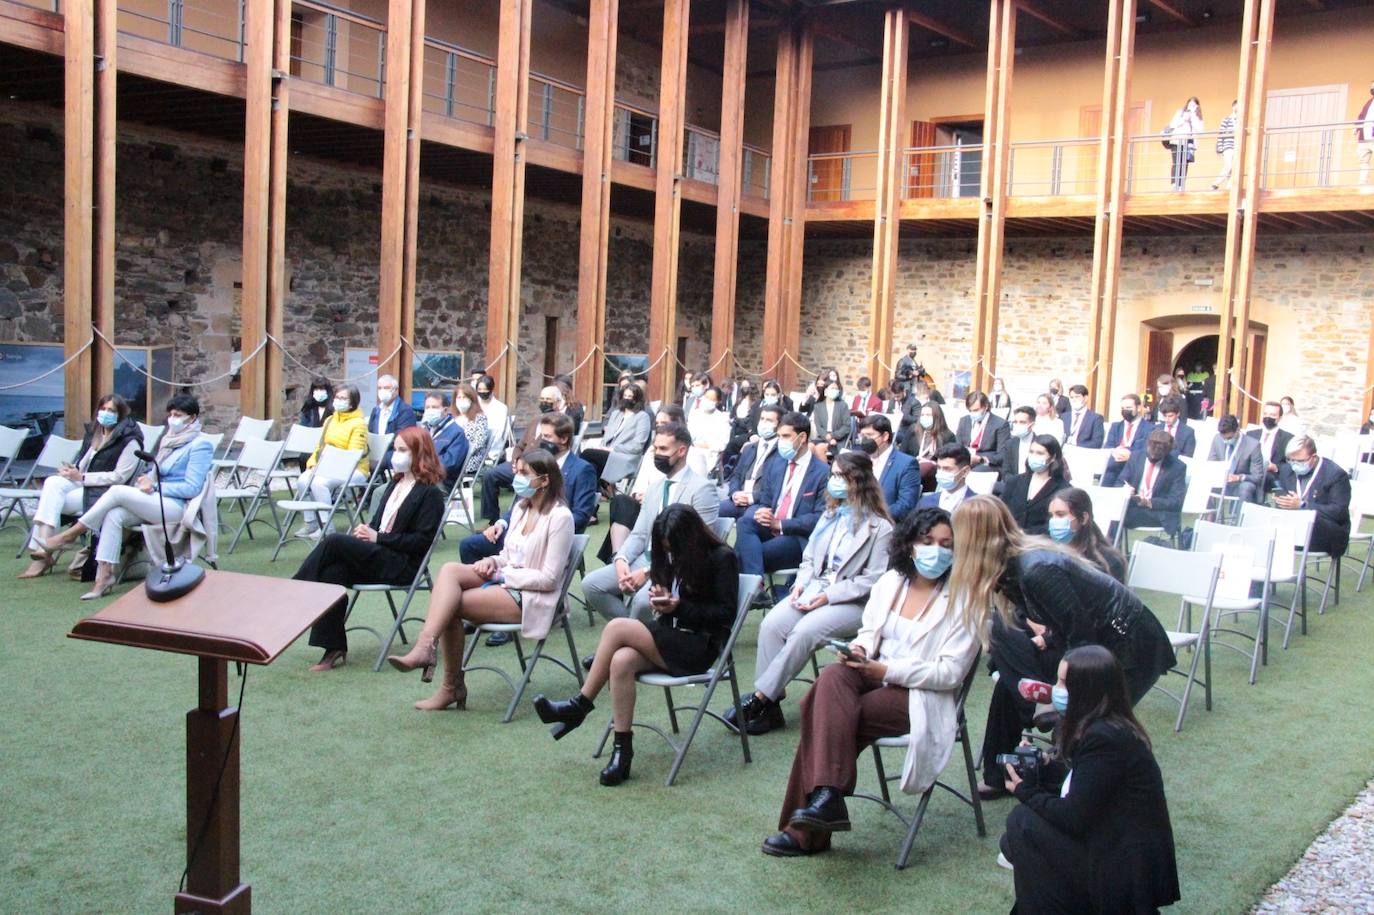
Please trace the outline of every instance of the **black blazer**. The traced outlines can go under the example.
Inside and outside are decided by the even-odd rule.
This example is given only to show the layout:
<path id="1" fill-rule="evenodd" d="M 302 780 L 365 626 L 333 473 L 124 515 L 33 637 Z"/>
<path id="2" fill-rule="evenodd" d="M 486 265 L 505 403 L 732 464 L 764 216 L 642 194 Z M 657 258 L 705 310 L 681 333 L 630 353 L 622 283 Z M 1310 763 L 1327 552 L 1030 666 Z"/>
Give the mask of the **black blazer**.
<path id="1" fill-rule="evenodd" d="M 1086 848 L 1087 861 L 1062 862 L 1085 875 L 1095 913 L 1152 913 L 1181 899 L 1172 830 L 1160 769 L 1149 747 L 1134 731 L 1100 720 L 1089 725 L 1075 743 L 1070 788 L 1066 797 L 1022 781 L 1015 790 L 1018 801 L 1057 830 L 1067 834 Z"/>
<path id="2" fill-rule="evenodd" d="M 1133 502 L 1128 509 L 1128 515 L 1139 516 L 1142 511 L 1148 512 L 1136 526 L 1162 526 L 1171 534 L 1177 532 L 1187 488 L 1185 464 L 1171 453 L 1160 463 L 1157 477 L 1154 482 L 1151 497 L 1151 506 L 1148 510 Z M 1129 485 L 1139 494 L 1141 488 L 1148 459 L 1146 452 L 1137 452 L 1132 456 L 1125 469 L 1115 481 L 1116 485 Z"/>
<path id="3" fill-rule="evenodd" d="M 1047 530 L 1049 505 L 1057 492 L 1071 485 L 1061 477 L 1052 476 L 1033 498 L 1027 498 L 1033 473 L 1028 472 L 1011 476 L 1005 481 L 1001 497 L 1022 530 L 1029 535 L 1045 534 Z"/>
<path id="4" fill-rule="evenodd" d="M 1024 446 L 1028 449 L 1035 436 L 1031 435 L 1019 440 L 1015 435 L 1008 434 L 1001 450 L 998 467 L 1000 486 L 1005 488 L 1020 472 L 1019 455 L 1019 449 Z"/>
<path id="5" fill-rule="evenodd" d="M 376 555 L 369 560 L 368 578 L 380 581 L 406 581 L 413 578 L 443 519 L 445 498 L 439 486 L 417 482 L 404 499 L 396 515 L 391 532 L 377 534 Z M 397 484 L 393 481 L 385 490 L 370 525 L 375 530 L 379 530 L 387 501 Z"/>
<path id="6" fill-rule="evenodd" d="M 739 562 L 734 550 L 722 544 L 715 547 L 701 560 L 709 565 L 709 590 L 699 594 L 684 585 L 680 590 L 678 607 L 673 615 L 681 626 L 711 637 L 713 641 L 723 642 L 734 622 L 739 584 Z"/>
<path id="7" fill-rule="evenodd" d="M 1314 472 L 1315 479 L 1304 478 L 1300 481 L 1286 460 L 1278 462 L 1278 481 L 1283 492 L 1300 492 L 1308 485 L 1301 507 L 1317 513 L 1309 544 L 1311 551 L 1328 553 L 1333 556 L 1343 556 L 1348 546 L 1351 524 L 1349 508 L 1351 500 L 1351 488 L 1349 476 L 1344 470 L 1328 459 L 1322 459 L 1319 466 Z"/>
<path id="8" fill-rule="evenodd" d="M 1292 434 L 1282 429 L 1276 429 L 1272 454 L 1267 456 L 1262 454 L 1266 464 L 1266 470 L 1269 463 L 1273 463 L 1277 467 L 1281 467 L 1285 460 L 1287 447 L 1292 438 Z M 1265 429 L 1249 430 L 1246 435 L 1262 443 Z"/>
<path id="9" fill-rule="evenodd" d="M 987 426 L 984 431 L 977 453 L 985 459 L 988 467 L 995 469 L 999 468 L 1002 460 L 1002 451 L 1007 438 L 1011 437 L 1009 423 L 994 415 L 989 415 L 986 420 Z M 973 435 L 973 425 L 969 416 L 965 415 L 959 421 L 956 434 L 958 441 L 968 448 Z"/>
<path id="10" fill-rule="evenodd" d="M 922 449 L 924 437 L 928 434 L 934 435 L 916 425 L 901 443 L 898 449 L 914 458 L 918 458 Z M 955 434 L 951 431 L 947 431 L 943 439 L 937 440 L 935 448 L 936 452 L 947 444 L 957 441 Z"/>

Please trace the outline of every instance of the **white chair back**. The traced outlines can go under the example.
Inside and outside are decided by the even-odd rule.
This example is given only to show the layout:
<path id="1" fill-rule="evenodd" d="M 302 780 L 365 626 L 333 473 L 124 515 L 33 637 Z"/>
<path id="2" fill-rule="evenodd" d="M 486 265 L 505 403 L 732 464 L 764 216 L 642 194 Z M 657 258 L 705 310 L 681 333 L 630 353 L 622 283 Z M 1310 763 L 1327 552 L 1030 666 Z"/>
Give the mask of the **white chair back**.
<path id="1" fill-rule="evenodd" d="M 287 454 L 296 455 L 306 455 L 313 454 L 318 447 L 323 433 L 323 427 L 310 427 L 298 423 L 291 426 L 284 442 L 284 449 Z"/>
<path id="2" fill-rule="evenodd" d="M 137 424 L 143 435 L 143 450 L 155 453 L 161 438 L 164 434 L 166 429 L 165 425 L 152 426 L 139 422 Z"/>
<path id="3" fill-rule="evenodd" d="M 1186 514 L 1201 515 L 1210 510 L 1212 494 L 1225 486 L 1228 467 L 1227 461 L 1194 460 L 1188 467 L 1187 484 L 1182 512 Z"/>
<path id="4" fill-rule="evenodd" d="M 1072 480 L 1077 486 L 1090 485 L 1105 471 L 1111 452 L 1105 449 L 1089 448 L 1072 445 L 1064 445 L 1062 449 L 1065 461 L 1068 466 Z"/>
<path id="5" fill-rule="evenodd" d="M 28 436 L 28 429 L 17 429 L 5 426 L 0 426 L 0 461 L 5 465 L 3 469 L 7 469 L 9 463 L 15 459 Z"/>
<path id="6" fill-rule="evenodd" d="M 1239 526 L 1244 527 L 1259 527 L 1271 530 L 1275 533 L 1275 547 L 1271 573 L 1276 579 L 1293 577 L 1305 560 L 1307 545 L 1316 514 L 1315 510 L 1286 510 L 1257 505 L 1252 503 L 1244 503 L 1241 507 Z"/>
<path id="7" fill-rule="evenodd" d="M 276 467 L 283 451 L 284 443 L 276 441 L 258 440 L 248 440 L 243 443 L 237 462 L 239 471 L 267 473 Z"/>
<path id="8" fill-rule="evenodd" d="M 1335 441 L 1328 446 L 1329 450 L 1323 452 L 1337 465 L 1349 472 L 1359 463 L 1362 452 L 1362 438 L 1356 430 L 1341 430 L 1337 435 Z"/>
<path id="9" fill-rule="evenodd" d="M 1197 552 L 1223 554 L 1223 560 L 1218 592 L 1220 596 L 1241 601 L 1249 596 L 1249 588 L 1252 581 L 1268 581 L 1271 576 L 1275 535 L 1274 529 L 1257 527 L 1240 527 L 1202 520 L 1195 522 L 1192 549 Z M 1238 554 L 1248 557 L 1243 575 L 1231 574 L 1239 571 L 1233 560 Z"/>
<path id="10" fill-rule="evenodd" d="M 970 490 L 979 495 L 991 495 L 998 480 L 998 474 L 994 472 L 983 471 L 981 472 L 970 472 L 965 479 Z"/>
<path id="11" fill-rule="evenodd" d="M 210 442 L 213 452 L 218 450 L 225 437 L 224 433 L 201 433 L 199 438 Z"/>
<path id="12" fill-rule="evenodd" d="M 371 468 L 377 468 L 383 459 L 395 436 L 391 433 L 376 434 L 368 433 L 368 457 Z M 351 474 L 343 479 L 351 479 Z"/>
<path id="13" fill-rule="evenodd" d="M 327 444 L 322 450 L 314 469 L 316 476 L 321 479 L 349 481 L 365 453 L 360 450 L 345 450 Z"/>
<path id="14" fill-rule="evenodd" d="M 270 419 L 258 419 L 244 416 L 240 419 L 233 436 L 232 442 L 240 444 L 250 441 L 259 440 L 266 440 L 272 428 L 274 421 Z"/>
<path id="15" fill-rule="evenodd" d="M 717 538 L 724 542 L 733 530 L 736 522 L 734 518 L 726 517 L 718 517 L 712 524 L 713 531 Z"/>
<path id="16" fill-rule="evenodd" d="M 1130 496 L 1130 490 L 1124 487 L 1104 487 L 1096 485 L 1080 485 L 1079 487 L 1087 493 L 1092 505 L 1094 523 L 1104 536 L 1110 536 L 1109 530 L 1112 523 L 1123 523 Z"/>
<path id="17" fill-rule="evenodd" d="M 1211 445 L 1217 434 L 1215 422 L 1208 424 L 1204 422 L 1190 422 L 1189 426 L 1194 430 L 1195 442 L 1194 456 L 1198 461 L 1205 460 L 1210 452 Z"/>
<path id="18" fill-rule="evenodd" d="M 1204 596 L 1210 606 L 1220 574 L 1221 556 L 1217 554 L 1176 550 L 1141 541 L 1132 548 L 1126 585 L 1133 590 L 1147 590 L 1177 595 Z"/>
<path id="19" fill-rule="evenodd" d="M 63 463 L 75 463 L 80 454 L 81 441 L 69 439 L 50 434 L 34 462 L 34 470 L 44 469 L 57 470 Z"/>

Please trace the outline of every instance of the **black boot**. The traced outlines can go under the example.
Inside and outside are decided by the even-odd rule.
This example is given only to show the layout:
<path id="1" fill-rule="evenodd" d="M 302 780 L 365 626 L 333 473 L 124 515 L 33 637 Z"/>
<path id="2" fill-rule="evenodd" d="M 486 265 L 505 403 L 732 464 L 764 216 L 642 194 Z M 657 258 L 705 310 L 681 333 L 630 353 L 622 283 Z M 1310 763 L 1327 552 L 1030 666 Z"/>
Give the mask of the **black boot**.
<path id="1" fill-rule="evenodd" d="M 808 806 L 794 811 L 788 825 L 795 829 L 806 832 L 824 832 L 849 831 L 851 827 L 843 795 L 833 787 L 821 786 L 810 794 Z"/>
<path id="2" fill-rule="evenodd" d="M 593 703 L 580 693 L 568 700 L 551 702 L 542 694 L 535 697 L 533 704 L 537 714 L 543 722 L 553 724 L 551 732 L 555 740 L 559 740 L 572 730 L 581 725 L 586 717 L 594 708 Z"/>
<path id="3" fill-rule="evenodd" d="M 629 778 L 631 765 L 633 757 L 633 732 L 618 732 L 614 733 L 614 744 L 609 763 L 600 774 L 600 783 L 604 786 L 616 786 Z"/>

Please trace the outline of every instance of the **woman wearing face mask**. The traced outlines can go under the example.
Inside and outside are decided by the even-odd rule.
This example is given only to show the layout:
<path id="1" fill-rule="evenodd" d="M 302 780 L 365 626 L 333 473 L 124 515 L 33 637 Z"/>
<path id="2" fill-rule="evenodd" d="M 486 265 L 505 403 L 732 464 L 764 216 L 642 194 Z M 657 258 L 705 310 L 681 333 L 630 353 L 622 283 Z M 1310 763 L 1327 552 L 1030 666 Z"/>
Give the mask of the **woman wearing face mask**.
<path id="1" fill-rule="evenodd" d="M 200 496 L 211 467 L 213 448 L 209 440 L 201 436 L 200 407 L 196 398 L 186 394 L 177 394 L 167 404 L 166 431 L 159 442 L 156 460 L 162 490 L 161 509 L 153 472 L 140 476 L 134 485 L 112 485 L 72 526 L 46 540 L 42 546 L 48 554 L 57 552 L 88 531 L 99 531 L 96 553 L 97 567 L 93 588 L 82 599 L 95 599 L 108 593 L 113 584 L 114 570 L 122 549 L 125 530 L 146 524 L 161 523 L 163 512 L 169 525 L 174 525 L 182 519 L 187 502 Z"/>
<path id="2" fill-rule="evenodd" d="M 534 699 L 534 708 L 542 721 L 555 726 L 550 730 L 556 741 L 580 725 L 594 708 L 593 702 L 603 687 L 610 685 L 615 744 L 608 764 L 599 775 L 602 786 L 616 786 L 629 778 L 633 751 L 632 732 L 637 674 L 655 669 L 679 677 L 705 672 L 718 657 L 733 625 L 739 586 L 739 565 L 735 552 L 718 539 L 692 506 L 676 502 L 660 513 L 651 528 L 650 601 L 655 619 L 646 623 L 629 616 L 610 620 L 603 631 L 581 691 L 566 701 L 551 701 L 541 694 Z"/>
<path id="3" fill-rule="evenodd" d="M 1002 379 L 994 377 L 990 397 L 990 409 L 991 413 L 1009 422 L 1014 403 L 1011 396 L 1006 390 Z"/>
<path id="4" fill-rule="evenodd" d="M 387 658 L 392 667 L 404 671 L 422 669 L 421 682 L 430 682 L 441 655 L 444 670 L 441 685 L 430 699 L 414 703 L 417 710 L 465 709 L 467 693 L 462 666 L 465 641 L 464 623 L 521 623 L 523 637 L 538 640 L 547 636 L 554 619 L 573 536 L 573 516 L 563 498 L 563 478 L 555 457 L 535 448 L 516 460 L 513 484 L 516 500 L 501 552 L 470 565 L 455 562 L 445 563 L 435 578 L 429 608 L 422 630 L 407 655 Z"/>
<path id="5" fill-rule="evenodd" d="M 729 441 L 731 427 L 728 411 L 722 408 L 723 396 L 719 388 L 712 386 L 705 390 L 693 411 L 689 414 L 687 424 L 693 443 L 688 459 L 691 469 L 703 477 L 708 476 L 715 468 L 722 453 Z"/>
<path id="6" fill-rule="evenodd" d="M 131 482 L 140 464 L 136 452 L 143 447 L 143 435 L 125 400 L 118 395 L 107 394 L 98 401 L 94 419 L 88 426 L 76 464 L 64 465 L 44 480 L 34 514 L 29 546 L 32 562 L 18 578 L 29 579 L 48 574 L 56 563 L 56 555 L 45 548 L 44 543 L 59 526 L 63 515 L 75 516 L 91 508 L 110 487 Z M 72 571 L 79 575 L 85 562 L 73 562 Z"/>
<path id="7" fill-rule="evenodd" d="M 843 388 L 836 373 L 823 376 L 825 385 L 822 391 L 823 398 L 815 403 L 810 413 L 812 453 L 819 459 L 828 461 L 843 448 L 848 441 L 852 430 L 850 412 L 844 398 Z"/>
<path id="8" fill-rule="evenodd" d="M 610 453 L 618 453 L 634 460 L 632 467 L 637 467 L 639 458 L 645 453 L 651 439 L 651 417 L 645 406 L 643 393 L 637 385 L 629 384 L 620 389 L 617 401 L 606 415 L 603 430 L 601 448 L 584 448 L 579 455 L 595 466 L 599 477 L 605 469 Z"/>
<path id="9" fill-rule="evenodd" d="M 943 409 L 940 405 L 930 402 L 918 408 L 918 420 L 899 448 L 919 461 L 923 484 L 923 492 L 933 492 L 935 488 L 936 463 L 938 453 L 944 446 L 956 441 L 957 435 L 947 425 Z"/>
<path id="10" fill-rule="evenodd" d="M 458 384 L 454 392 L 452 414 L 455 423 L 466 438 L 468 445 L 468 456 L 461 472 L 465 475 L 475 474 L 482 464 L 491 445 L 490 436 L 499 433 L 491 427 L 484 403 L 490 403 L 490 388 L 487 388 L 489 398 L 484 402 L 478 389 L 469 384 Z"/>
<path id="11" fill-rule="evenodd" d="M 855 790 L 858 753 L 875 738 L 912 734 L 899 784 L 904 792 L 918 794 L 929 788 L 950 757 L 955 736 L 957 690 L 977 658 L 987 622 L 988 606 L 959 603 L 947 585 L 954 541 L 949 514 L 936 507 L 914 511 L 899 525 L 890 542 L 890 569 L 877 580 L 867 601 L 858 634 L 838 663 L 826 666 L 801 703 L 801 733 L 779 818 L 780 831 L 764 840 L 763 853 L 787 857 L 815 854 L 829 849 L 832 833 L 851 828 L 844 798 Z"/>
<path id="12" fill-rule="evenodd" d="M 1127 565 L 1125 558 L 1103 534 L 1093 519 L 1091 498 L 1085 490 L 1070 486 L 1057 492 L 1049 505 L 1049 518 L 1046 532 L 1051 539 L 1070 548 L 1105 573 L 1124 584 L 1126 579 Z"/>
<path id="13" fill-rule="evenodd" d="M 468 460 L 470 449 L 469 442 L 450 411 L 447 397 L 437 392 L 430 392 L 425 397 L 419 427 L 429 434 L 440 463 L 444 469 L 444 488 L 447 493 L 460 477 Z"/>
<path id="14" fill-rule="evenodd" d="M 1056 494 L 1069 487 L 1069 471 L 1058 440 L 1050 435 L 1037 435 L 1031 440 L 1025 472 L 1008 477 L 1003 484 L 1001 497 L 1022 530 L 1029 535 L 1047 533 L 1050 503 Z"/>
<path id="15" fill-rule="evenodd" d="M 1047 393 L 1038 395 L 1035 401 L 1035 420 L 1032 426 L 1032 433 L 1036 436 L 1047 436 L 1054 437 L 1058 443 L 1063 441 L 1064 435 L 1063 422 L 1056 408 L 1056 395 Z"/>
<path id="16" fill-rule="evenodd" d="M 1159 415 L 1159 404 L 1169 397 L 1176 395 L 1186 400 L 1186 384 L 1180 379 L 1171 374 L 1161 374 L 1156 379 L 1153 404 L 1146 418 L 1152 423 L 1157 423 L 1161 421 Z"/>
<path id="17" fill-rule="evenodd" d="M 429 433 L 418 426 L 403 429 L 393 442 L 392 479 L 370 524 L 360 523 L 349 533 L 331 533 L 315 546 L 293 577 L 298 580 L 322 582 L 350 587 L 357 584 L 386 584 L 404 587 L 411 583 L 443 520 L 445 470 Z M 348 646 L 345 628 L 346 609 L 339 605 L 317 621 L 311 630 L 309 644 L 324 649 L 323 658 L 309 669 L 315 672 L 325 672 L 345 663 Z"/>
<path id="18" fill-rule="evenodd" d="M 731 433 L 729 442 L 724 452 L 724 457 L 728 463 L 737 456 L 755 433 L 761 404 L 756 386 L 749 379 L 742 379 L 737 383 L 735 403 L 730 410 Z"/>
<path id="19" fill-rule="evenodd" d="M 319 428 L 323 426 L 325 421 L 333 412 L 334 387 L 332 382 L 323 376 L 316 376 L 311 380 L 306 397 L 300 409 L 297 422 L 304 427 Z M 296 461 L 302 473 L 307 469 L 308 455 L 301 455 Z"/>
<path id="20" fill-rule="evenodd" d="M 1188 168 L 1195 158 L 1196 144 L 1196 136 L 1205 130 L 1199 99 L 1192 96 L 1181 109 L 1174 114 L 1167 128 L 1167 136 L 1164 142 L 1171 148 L 1172 154 L 1171 181 L 1173 190 L 1178 192 L 1185 191 Z"/>
<path id="21" fill-rule="evenodd" d="M 786 395 L 777 381 L 773 380 L 764 381 L 762 388 L 761 406 L 769 405 L 774 406 L 779 406 L 784 414 L 797 411 L 790 396 Z"/>
<path id="22" fill-rule="evenodd" d="M 1111 652 L 1096 644 L 1068 651 L 1059 665 L 1052 699 L 1062 715 L 1054 759 L 1045 759 L 1039 784 L 1022 781 L 1012 766 L 1005 766 L 1005 777 L 1020 803 L 1009 816 L 1000 845 L 1003 857 L 1013 866 L 1016 894 L 1015 913 L 1078 912 L 1105 915 L 1153 913 L 1180 900 L 1174 841 L 1161 773 L 1147 734 L 1134 715 L 1122 666 Z"/>
<path id="23" fill-rule="evenodd" d="M 308 494 L 312 500 L 324 503 L 331 503 L 338 487 L 346 484 L 365 485 L 369 471 L 367 422 L 358 408 L 360 393 L 356 386 L 344 385 L 336 390 L 333 405 L 333 412 L 325 421 L 319 446 L 307 461 L 307 470 L 299 480 L 296 497 L 301 500 Z M 350 481 L 317 478 L 314 468 L 326 445 L 346 450 L 362 452 L 362 458 Z M 307 511 L 303 526 L 294 533 L 297 538 L 317 540 L 322 536 L 321 527 L 323 516 Z"/>
<path id="24" fill-rule="evenodd" d="M 506 404 L 497 398 L 494 393 L 495 387 L 494 379 L 489 375 L 483 373 L 472 386 L 476 394 L 476 406 L 485 417 L 488 434 L 487 454 L 499 463 L 506 444 L 509 422 L 509 409 Z"/>

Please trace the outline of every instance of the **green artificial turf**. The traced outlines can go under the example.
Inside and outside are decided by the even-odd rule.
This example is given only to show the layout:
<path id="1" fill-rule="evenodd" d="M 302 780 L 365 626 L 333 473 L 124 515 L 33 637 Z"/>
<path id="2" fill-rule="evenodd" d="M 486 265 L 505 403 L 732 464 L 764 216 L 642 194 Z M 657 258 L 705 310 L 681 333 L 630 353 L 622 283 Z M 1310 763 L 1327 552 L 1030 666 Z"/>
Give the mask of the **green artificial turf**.
<path id="1" fill-rule="evenodd" d="M 990 835 L 977 838 L 969 809 L 937 793 L 906 871 L 892 866 L 904 830 L 873 803 L 851 802 L 854 832 L 836 836 L 833 852 L 812 859 L 780 860 L 761 855 L 760 841 L 774 830 L 795 743 L 799 683 L 785 703 L 789 729 L 756 739 L 751 766 L 719 725 L 706 722 L 674 788 L 662 785 L 672 755 L 650 731 L 638 733 L 633 779 L 617 789 L 599 787 L 592 751 L 609 711 L 606 693 L 586 726 L 556 744 L 525 702 L 510 725 L 499 722 L 510 694 L 493 674 L 472 673 L 467 712 L 416 713 L 410 703 L 430 693 L 415 674 L 372 673 L 375 639 L 355 633 L 348 665 L 325 675 L 306 671 L 319 654 L 302 639 L 269 668 L 251 668 L 242 718 L 242 874 L 259 912 L 634 911 L 801 911 L 1006 912 L 1012 903 L 1012 876 L 993 863 L 1010 799 L 985 805 Z M 83 585 L 53 577 L 9 584 L 0 617 L 0 774 L 4 800 L 0 831 L 0 912 L 165 912 L 184 864 L 184 712 L 195 703 L 194 659 L 66 639 L 73 622 L 100 606 L 76 601 Z M 1276 648 L 1256 687 L 1245 684 L 1246 661 L 1231 653 L 1216 654 L 1216 708 L 1206 713 L 1198 695 L 1182 735 L 1171 732 L 1175 706 L 1154 694 L 1139 707 L 1164 772 L 1177 843 L 1184 899 L 1175 912 L 1244 912 L 1347 804 L 1371 775 L 1374 733 L 1369 646 L 1374 640 L 1374 589 L 1357 596 L 1347 574 L 1348 594 L 1286 652 Z M 272 565 L 263 535 L 221 560 L 228 570 L 288 576 L 307 552 L 297 541 Z M 530 693 L 572 694 L 572 677 L 550 665 L 540 668 Z M 969 705 L 975 752 L 981 737 L 989 684 L 981 677 Z M 741 637 L 740 663 L 749 682 L 759 617 L 756 612 Z M 662 696 L 641 689 L 639 717 L 664 721 Z M 596 633 L 581 611 L 573 619 L 580 653 L 593 650 Z M 386 604 L 375 594 L 360 604 L 359 620 L 381 626 Z M 514 666 L 514 650 L 480 648 L 479 656 Z M 0 534 L 0 556 L 19 548 L 14 524 Z M 859 784 L 874 787 L 871 761 L 864 756 Z M 945 776 L 963 781 L 958 752 Z M 456 538 L 449 539 L 440 558 L 456 558 Z M 23 567 L 17 560 L 0 564 L 7 578 Z M 593 554 L 606 528 L 593 526 Z"/>

